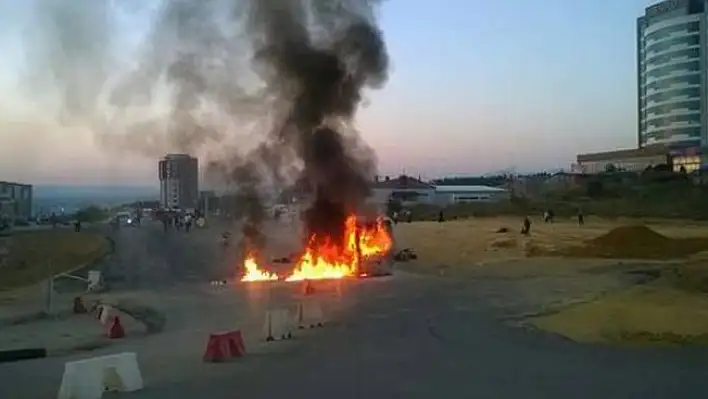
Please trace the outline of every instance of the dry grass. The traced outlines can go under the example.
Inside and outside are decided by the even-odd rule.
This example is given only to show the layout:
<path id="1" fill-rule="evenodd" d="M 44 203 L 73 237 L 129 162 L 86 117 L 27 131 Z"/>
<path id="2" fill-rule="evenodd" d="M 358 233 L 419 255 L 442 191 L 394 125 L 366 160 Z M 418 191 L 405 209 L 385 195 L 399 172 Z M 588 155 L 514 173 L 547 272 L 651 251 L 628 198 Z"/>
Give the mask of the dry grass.
<path id="1" fill-rule="evenodd" d="M 5 239 L 3 245 L 8 252 L 0 269 L 0 290 L 12 289 L 28 285 L 44 279 L 49 275 L 68 271 L 96 260 L 107 253 L 109 249 L 109 243 L 103 235 L 85 232 L 47 230 L 16 233 Z"/>
<path id="2" fill-rule="evenodd" d="M 442 269 L 446 273 L 470 273 L 489 272 L 492 267 L 499 268 L 510 263 L 518 269 L 525 265 L 529 268 L 537 268 L 543 265 L 549 269 L 566 268 L 571 269 L 586 268 L 590 262 L 580 259 L 551 259 L 550 255 L 559 253 L 569 248 L 577 247 L 620 226 L 645 223 L 653 230 L 667 237 L 677 239 L 703 237 L 708 237 L 708 224 L 689 224 L 681 222 L 654 220 L 642 221 L 626 219 L 609 220 L 587 217 L 585 226 L 579 226 L 572 220 L 561 220 L 551 224 L 546 224 L 538 220 L 533 220 L 531 235 L 526 237 L 519 234 L 521 218 L 497 217 L 495 218 L 480 218 L 442 223 L 432 222 L 420 222 L 408 224 L 399 224 L 396 228 L 398 246 L 402 248 L 409 247 L 414 249 L 418 255 L 418 261 L 402 266 L 421 272 L 439 273 Z M 509 229 L 509 233 L 496 233 L 502 226 Z M 535 256 L 548 256 L 541 259 L 534 259 Z"/>
<path id="3" fill-rule="evenodd" d="M 579 342 L 598 343 L 647 344 L 681 344 L 708 343 L 708 297 L 702 296 L 660 285 L 636 286 L 626 291 L 611 295 L 590 303 L 578 305 L 555 314 L 530 320 L 532 324 L 543 330 L 558 333 Z"/>

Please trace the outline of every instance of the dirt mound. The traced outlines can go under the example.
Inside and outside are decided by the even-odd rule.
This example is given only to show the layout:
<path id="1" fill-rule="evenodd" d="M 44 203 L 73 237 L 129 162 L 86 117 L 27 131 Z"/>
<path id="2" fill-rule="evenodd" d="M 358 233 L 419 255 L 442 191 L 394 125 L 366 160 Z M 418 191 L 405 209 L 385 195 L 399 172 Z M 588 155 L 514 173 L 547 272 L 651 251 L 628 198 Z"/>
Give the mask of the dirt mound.
<path id="1" fill-rule="evenodd" d="M 571 247 L 557 252 L 561 255 L 566 256 L 596 258 L 641 259 L 672 259 L 685 257 L 708 249 L 708 238 L 692 238 L 674 239 L 663 235 L 646 226 L 636 225 L 618 227 L 603 235 L 587 241 L 583 245 Z"/>
<path id="2" fill-rule="evenodd" d="M 666 245 L 671 239 L 657 232 L 646 226 L 640 225 L 633 225 L 631 226 L 622 226 L 615 228 L 604 234 L 589 241 L 589 244 L 598 246 L 611 247 L 618 245 L 618 243 L 624 243 L 641 242 L 643 246 Z"/>

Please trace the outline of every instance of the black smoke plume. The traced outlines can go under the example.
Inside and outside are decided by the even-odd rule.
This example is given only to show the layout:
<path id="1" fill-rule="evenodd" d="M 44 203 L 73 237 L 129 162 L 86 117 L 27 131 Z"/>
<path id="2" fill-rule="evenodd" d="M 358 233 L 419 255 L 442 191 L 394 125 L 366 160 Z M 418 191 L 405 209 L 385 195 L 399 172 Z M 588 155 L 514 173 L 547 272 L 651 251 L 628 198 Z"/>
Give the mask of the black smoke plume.
<path id="1" fill-rule="evenodd" d="M 375 164 L 370 152 L 358 152 L 361 144 L 356 136 L 348 135 L 353 117 L 362 99 L 362 90 L 366 87 L 380 87 L 387 79 L 388 59 L 381 32 L 376 25 L 375 10 L 379 2 L 367 0 L 319 0 L 303 1 L 251 0 L 248 13 L 249 34 L 255 45 L 256 65 L 269 88 L 290 102 L 289 112 L 284 116 L 283 127 L 275 132 L 274 141 L 289 144 L 303 164 L 302 174 L 314 198 L 305 220 L 309 235 L 338 239 L 341 235 L 347 215 L 356 212 L 369 194 L 369 184 L 375 172 Z"/>

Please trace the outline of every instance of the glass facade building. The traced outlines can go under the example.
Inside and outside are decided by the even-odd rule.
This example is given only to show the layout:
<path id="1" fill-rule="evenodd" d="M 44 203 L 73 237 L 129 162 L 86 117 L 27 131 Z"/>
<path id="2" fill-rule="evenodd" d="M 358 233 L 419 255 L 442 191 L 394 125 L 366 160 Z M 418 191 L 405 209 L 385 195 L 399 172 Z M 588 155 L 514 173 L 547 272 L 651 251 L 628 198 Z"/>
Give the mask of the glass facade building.
<path id="1" fill-rule="evenodd" d="M 668 0 L 648 7 L 643 15 L 637 21 L 638 134 L 638 146 L 642 147 L 661 144 L 673 147 L 693 147 L 704 146 L 707 142 L 708 88 L 707 79 L 708 65 L 705 52 L 708 48 L 706 6 L 708 0 Z"/>

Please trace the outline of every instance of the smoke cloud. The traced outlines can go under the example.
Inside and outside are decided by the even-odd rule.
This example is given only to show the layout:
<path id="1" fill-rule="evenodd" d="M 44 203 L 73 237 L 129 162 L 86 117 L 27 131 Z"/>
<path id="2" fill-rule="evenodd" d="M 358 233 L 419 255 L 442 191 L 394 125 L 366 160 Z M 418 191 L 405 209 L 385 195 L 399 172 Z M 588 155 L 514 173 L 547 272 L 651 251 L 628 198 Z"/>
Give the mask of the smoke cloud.
<path id="1" fill-rule="evenodd" d="M 374 160 L 355 151 L 360 144 L 356 136 L 347 136 L 345 132 L 353 133 L 349 128 L 362 97 L 364 87 L 380 87 L 387 79 L 388 59 L 381 32 L 375 25 L 374 12 L 379 2 L 362 0 L 338 1 L 313 0 L 284 2 L 276 0 L 251 0 L 248 14 L 248 33 L 254 42 L 256 67 L 269 89 L 291 104 L 282 129 L 276 132 L 276 139 L 294 149 L 303 164 L 302 173 L 315 199 L 307 213 L 306 224 L 311 236 L 337 238 L 342 235 L 345 217 L 361 206 L 368 195 L 369 184 L 375 172 Z"/>
<path id="2" fill-rule="evenodd" d="M 356 211 L 368 195 L 369 184 L 375 173 L 376 162 L 373 151 L 360 139 L 352 122 L 366 88 L 381 88 L 386 81 L 389 61 L 376 15 L 380 0 L 165 0 L 153 12 L 147 35 L 136 53 L 125 54 L 121 49 L 127 39 L 117 36 L 117 26 L 135 19 L 130 4 L 100 0 L 36 0 L 36 14 L 43 18 L 27 41 L 33 77 L 41 88 L 51 83 L 59 92 L 61 123 L 87 124 L 105 150 L 137 152 L 154 158 L 170 151 L 207 155 L 207 174 L 229 185 L 236 185 L 249 199 L 252 223 L 262 221 L 265 198 L 272 193 L 263 187 L 284 187 L 300 180 L 314 198 L 306 219 L 308 231 L 318 237 L 340 235 L 346 215 Z"/>
<path id="3" fill-rule="evenodd" d="M 104 0 L 80 0 L 69 2 L 57 0 L 36 0 L 25 38 L 24 46 L 27 57 L 27 74 L 25 82 L 33 98 L 45 104 L 49 103 L 58 104 L 57 119 L 63 123 L 70 123 L 76 119 L 83 119 L 93 114 L 100 95 L 108 76 L 112 56 L 110 52 L 113 21 L 111 17 L 109 3 Z"/>

